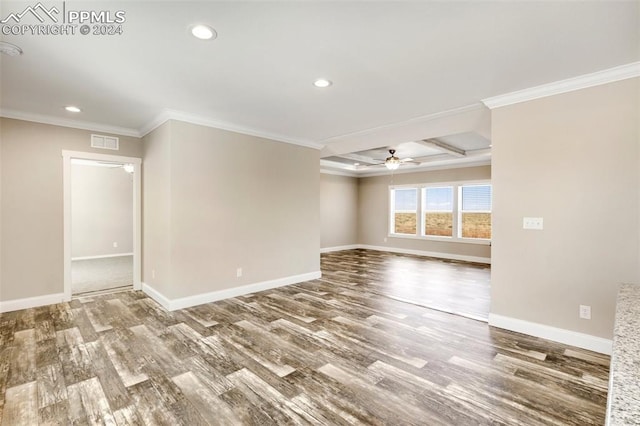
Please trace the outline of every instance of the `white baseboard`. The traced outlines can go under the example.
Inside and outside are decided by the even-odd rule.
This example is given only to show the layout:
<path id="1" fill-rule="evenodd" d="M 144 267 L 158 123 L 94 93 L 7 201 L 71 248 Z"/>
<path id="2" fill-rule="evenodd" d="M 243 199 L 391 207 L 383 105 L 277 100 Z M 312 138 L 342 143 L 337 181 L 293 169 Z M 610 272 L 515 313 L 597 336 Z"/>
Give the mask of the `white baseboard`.
<path id="1" fill-rule="evenodd" d="M 81 260 L 89 260 L 94 259 L 109 258 L 127 256 L 133 256 L 133 253 L 117 253 L 119 254 L 102 255 L 94 256 L 74 257 L 71 258 L 72 261 Z"/>
<path id="2" fill-rule="evenodd" d="M 321 271 L 308 273 L 245 285 L 238 287 L 216 291 L 174 299 L 170 299 L 162 294 L 144 282 L 141 289 L 148 295 L 159 303 L 167 310 L 172 311 L 230 298 L 258 292 L 284 286 L 321 278 Z"/>
<path id="3" fill-rule="evenodd" d="M 389 252 L 415 255 L 431 257 L 444 259 L 455 260 L 478 263 L 491 264 L 491 258 L 461 255 L 447 253 L 426 251 L 391 247 L 366 245 L 359 244 L 356 248 L 366 249 L 371 250 Z"/>
<path id="4" fill-rule="evenodd" d="M 327 253 L 331 252 L 347 250 L 351 250 L 361 248 L 361 246 L 357 244 L 356 244 L 351 245 L 337 246 L 332 247 L 322 248 L 320 249 L 320 253 Z"/>
<path id="5" fill-rule="evenodd" d="M 488 324 L 492 326 L 541 338 L 585 349 L 604 354 L 611 355 L 612 351 L 612 340 L 602 338 L 595 336 L 554 327 L 490 313 Z"/>
<path id="6" fill-rule="evenodd" d="M 64 302 L 64 293 L 59 293 L 55 294 L 52 294 L 27 298 L 4 301 L 0 301 L 0 313 L 15 311 L 20 310 L 42 306 L 60 303 Z"/>
<path id="7" fill-rule="evenodd" d="M 141 285 L 141 290 L 150 297 L 161 305 L 167 310 L 171 310 L 171 300 L 158 291 L 146 283 L 142 282 Z"/>

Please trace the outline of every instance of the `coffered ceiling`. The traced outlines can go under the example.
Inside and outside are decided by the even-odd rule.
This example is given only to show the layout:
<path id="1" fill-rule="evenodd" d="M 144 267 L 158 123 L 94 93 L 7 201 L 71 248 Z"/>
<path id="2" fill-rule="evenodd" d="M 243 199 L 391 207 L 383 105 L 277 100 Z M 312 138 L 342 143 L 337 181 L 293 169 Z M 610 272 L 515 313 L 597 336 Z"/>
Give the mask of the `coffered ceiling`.
<path id="1" fill-rule="evenodd" d="M 122 34 L 106 35 L 88 34 L 56 35 L 13 34 L 3 29 L 0 40 L 20 46 L 24 54 L 17 56 L 0 55 L 0 107 L 2 116 L 56 123 L 140 136 L 165 119 L 183 117 L 191 121 L 320 148 L 325 168 L 356 173 L 371 173 L 376 166 L 354 166 L 356 156 L 374 161 L 383 160 L 388 148 L 395 148 L 401 158 L 412 157 L 427 165 L 490 161 L 490 114 L 481 101 L 488 98 L 639 61 L 640 1 L 542 2 L 466 1 L 410 2 L 248 2 L 131 1 L 41 2 L 45 8 L 59 10 L 58 18 L 72 10 L 123 12 Z M 0 17 L 3 21 L 37 3 L 1 1 Z M 201 41 L 190 35 L 190 26 L 199 23 L 210 25 L 217 33 L 215 40 Z M 316 88 L 312 83 L 321 76 L 334 83 L 326 88 Z M 4 25 L 35 23 L 35 17 L 25 13 L 20 23 L 9 20 Z M 459 156 L 434 145 L 433 141 L 465 152 Z M 80 114 L 63 110 L 66 105 L 80 106 Z"/>

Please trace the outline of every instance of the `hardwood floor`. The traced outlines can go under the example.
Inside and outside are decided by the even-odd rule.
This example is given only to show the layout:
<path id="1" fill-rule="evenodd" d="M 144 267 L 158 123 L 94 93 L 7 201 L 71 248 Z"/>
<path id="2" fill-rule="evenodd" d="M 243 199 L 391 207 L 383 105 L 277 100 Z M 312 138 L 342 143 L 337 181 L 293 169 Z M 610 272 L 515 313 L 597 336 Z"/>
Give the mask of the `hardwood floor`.
<path id="1" fill-rule="evenodd" d="M 3 425 L 68 424 L 229 425 L 305 424 L 526 425 L 604 424 L 609 357 L 490 327 L 485 323 L 409 304 L 381 295 L 368 278 L 358 275 L 358 264 L 347 258 L 377 256 L 376 252 L 351 251 L 323 256 L 323 279 L 168 313 L 141 292 L 121 292 L 0 315 L 0 414 Z"/>
<path id="2" fill-rule="evenodd" d="M 350 250 L 325 254 L 322 258 L 327 267 L 323 269 L 324 276 L 333 279 L 351 278 L 359 282 L 365 279 L 369 291 L 374 292 L 403 301 L 446 312 L 484 321 L 488 321 L 490 302 L 490 266 L 485 264 L 451 261 L 425 257 L 367 250 Z"/>

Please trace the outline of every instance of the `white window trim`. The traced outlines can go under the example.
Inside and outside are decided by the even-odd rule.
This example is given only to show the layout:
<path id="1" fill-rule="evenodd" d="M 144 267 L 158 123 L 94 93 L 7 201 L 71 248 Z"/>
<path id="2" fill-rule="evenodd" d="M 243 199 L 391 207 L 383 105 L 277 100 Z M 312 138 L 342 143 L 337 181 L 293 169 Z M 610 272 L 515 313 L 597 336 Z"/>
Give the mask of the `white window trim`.
<path id="1" fill-rule="evenodd" d="M 455 184 L 448 184 L 434 185 L 428 184 L 430 185 L 424 185 L 419 189 L 421 200 L 420 208 L 420 213 L 421 222 L 425 213 L 437 213 L 437 211 L 428 211 L 421 208 L 425 206 L 424 205 L 422 198 L 425 189 L 434 188 L 444 188 L 451 187 L 453 192 L 455 192 Z M 446 236 L 428 235 L 425 234 L 424 225 L 425 224 L 421 223 L 421 227 L 419 228 L 420 232 L 419 236 L 423 238 L 432 240 L 437 241 L 450 241 L 454 238 L 453 231 L 451 237 Z M 452 209 L 450 213 L 452 214 L 452 231 L 457 229 L 458 219 L 456 214 L 457 206 L 457 200 L 455 195 L 452 200 Z"/>
<path id="2" fill-rule="evenodd" d="M 394 238 L 420 240 L 455 243 L 486 245 L 491 245 L 491 239 L 465 238 L 461 236 L 461 230 L 458 225 L 461 219 L 462 211 L 458 209 L 459 195 L 462 186 L 475 185 L 492 185 L 491 180 L 470 180 L 468 181 L 444 182 L 436 182 L 425 184 L 413 184 L 391 185 L 388 188 L 388 228 L 387 238 Z M 423 221 L 422 196 L 424 188 L 438 188 L 452 186 L 454 194 L 453 201 L 453 227 L 455 231 L 454 236 L 450 237 L 442 236 L 431 236 L 423 235 Z M 417 210 L 416 214 L 417 218 L 416 222 L 417 230 L 417 234 L 402 234 L 392 232 L 394 228 L 393 208 L 394 204 L 394 189 L 417 189 Z M 484 213 L 492 213 L 492 211 L 488 212 L 482 211 Z"/>
<path id="3" fill-rule="evenodd" d="M 413 237 L 417 235 L 412 234 L 408 234 L 396 233 L 392 232 L 395 226 L 394 216 L 393 213 L 396 210 L 392 209 L 395 204 L 395 194 L 390 188 L 389 191 L 390 197 L 388 206 L 389 210 L 388 221 L 388 235 L 390 236 Z M 417 203 L 421 203 L 421 189 L 414 185 L 402 185 L 393 189 L 417 189 Z M 416 204 L 416 225 L 418 231 L 421 223 L 420 215 L 418 214 L 420 210 L 418 207 L 421 205 Z M 398 210 L 401 212 L 413 213 L 413 211 Z"/>

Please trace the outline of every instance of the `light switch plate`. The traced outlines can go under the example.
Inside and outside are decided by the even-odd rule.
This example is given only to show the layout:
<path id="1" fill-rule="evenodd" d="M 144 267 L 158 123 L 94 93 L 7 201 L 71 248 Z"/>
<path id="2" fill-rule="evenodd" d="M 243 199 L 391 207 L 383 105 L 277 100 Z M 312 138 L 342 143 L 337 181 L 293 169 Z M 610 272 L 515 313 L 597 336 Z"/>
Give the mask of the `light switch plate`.
<path id="1" fill-rule="evenodd" d="M 541 217 L 524 217 L 523 220 L 523 229 L 540 230 L 544 229 L 543 228 L 543 218 Z"/>

